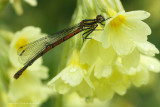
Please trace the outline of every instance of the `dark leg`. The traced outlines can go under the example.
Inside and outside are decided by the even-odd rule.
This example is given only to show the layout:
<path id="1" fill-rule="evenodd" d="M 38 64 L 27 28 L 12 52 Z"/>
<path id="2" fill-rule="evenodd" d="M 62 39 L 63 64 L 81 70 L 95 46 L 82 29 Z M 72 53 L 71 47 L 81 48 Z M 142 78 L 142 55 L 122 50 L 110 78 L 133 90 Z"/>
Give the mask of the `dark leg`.
<path id="1" fill-rule="evenodd" d="M 93 29 L 91 29 L 87 31 L 82 34 L 82 38 L 83 38 L 83 43 L 85 38 L 86 39 L 87 36 L 92 32 L 93 32 Z M 86 33 L 87 35 L 85 35 Z M 88 34 L 87 33 L 88 33 Z M 85 36 L 84 35 L 85 35 Z M 91 38 L 90 39 L 91 39 Z"/>
<path id="2" fill-rule="evenodd" d="M 93 38 L 88 38 L 88 37 L 94 30 L 93 28 L 91 31 L 90 29 L 87 35 L 85 35 L 84 39 L 91 39 Z"/>
<path id="3" fill-rule="evenodd" d="M 98 25 L 96 24 L 91 27 L 90 27 L 90 29 L 82 34 L 82 37 L 83 37 L 83 42 L 84 42 L 84 39 L 91 39 L 91 38 L 87 38 L 97 28 Z M 84 37 L 84 35 L 86 36 Z M 86 34 L 86 35 L 85 34 Z"/>
<path id="4" fill-rule="evenodd" d="M 92 39 L 90 38 L 86 38 L 94 31 L 95 31 L 98 25 L 94 26 L 91 30 L 88 31 L 90 31 L 85 37 L 85 39 Z M 98 29 L 97 28 L 97 30 L 98 30 Z"/>

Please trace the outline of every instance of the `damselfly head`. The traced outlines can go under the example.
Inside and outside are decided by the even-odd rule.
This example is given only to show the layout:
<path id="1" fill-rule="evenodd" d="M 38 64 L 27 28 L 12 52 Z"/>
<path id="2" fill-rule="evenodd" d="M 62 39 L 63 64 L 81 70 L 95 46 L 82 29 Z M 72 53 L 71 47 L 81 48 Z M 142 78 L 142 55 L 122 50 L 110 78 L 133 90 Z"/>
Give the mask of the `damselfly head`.
<path id="1" fill-rule="evenodd" d="M 96 20 L 97 18 L 97 23 L 101 23 L 105 21 L 105 18 L 101 15 L 97 15 Z"/>

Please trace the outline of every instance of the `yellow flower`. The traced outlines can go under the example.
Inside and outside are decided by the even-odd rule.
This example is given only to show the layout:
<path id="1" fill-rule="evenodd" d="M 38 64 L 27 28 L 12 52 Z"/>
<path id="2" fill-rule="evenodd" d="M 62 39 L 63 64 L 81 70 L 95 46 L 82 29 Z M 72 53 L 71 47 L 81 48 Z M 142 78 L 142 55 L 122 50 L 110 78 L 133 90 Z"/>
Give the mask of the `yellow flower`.
<path id="1" fill-rule="evenodd" d="M 79 52 L 76 50 L 74 50 L 71 56 L 68 66 L 63 69 L 59 74 L 48 83 L 48 85 L 54 89 L 54 91 L 56 91 L 62 94 L 64 94 L 70 92 L 72 90 L 78 92 L 78 94 L 84 97 L 87 97 L 92 95 L 93 86 L 89 78 L 89 74 L 87 68 L 87 66 L 83 65 L 80 64 L 79 57 Z M 85 91 L 84 89 L 85 86 Z"/>
<path id="2" fill-rule="evenodd" d="M 39 106 L 47 99 L 51 92 L 49 88 L 43 84 L 41 80 L 48 78 L 48 73 L 47 75 L 48 69 L 44 66 L 42 64 L 42 59 L 40 59 L 34 63 L 31 67 L 29 67 L 22 77 L 16 80 L 13 77 L 14 74 L 22 65 L 19 64 L 17 56 L 17 50 L 20 46 L 30 42 L 31 41 L 38 39 L 38 38 L 43 36 L 45 35 L 41 33 L 39 28 L 31 27 L 31 26 L 23 29 L 23 30 L 16 33 L 15 34 L 7 31 L 1 30 L 0 31 L 0 50 L 1 48 L 0 55 L 0 59 L 2 60 L 0 64 L 0 106 L 16 107 L 20 107 L 24 106 L 28 107 Z"/>
<path id="3" fill-rule="evenodd" d="M 9 57 L 10 61 L 13 66 L 9 71 L 10 81 L 8 93 L 8 97 L 9 103 L 10 104 L 12 105 L 17 104 L 20 106 L 21 106 L 25 103 L 36 103 L 36 105 L 39 105 L 47 99 L 50 93 L 50 91 L 48 87 L 44 85 L 43 84 L 41 80 L 44 79 L 48 78 L 48 73 L 47 75 L 48 70 L 49 69 L 42 65 L 42 58 L 39 58 L 31 67 L 27 68 L 25 72 L 23 74 L 19 79 L 14 79 L 13 76 L 23 65 L 20 64 L 18 60 L 17 49 L 23 45 L 24 45 L 32 41 L 36 40 L 41 37 L 45 36 L 45 34 L 42 34 L 39 28 L 38 28 L 30 26 L 28 27 L 26 27 L 20 31 L 16 32 L 10 46 L 9 53 Z"/>
<path id="4" fill-rule="evenodd" d="M 42 34 L 40 29 L 35 27 L 30 26 L 29 27 L 25 27 L 25 28 L 21 30 L 23 31 L 19 31 L 15 33 L 15 36 L 11 44 L 11 48 L 9 53 L 11 54 L 9 54 L 10 58 L 9 56 L 11 63 L 12 61 L 13 66 L 18 67 L 22 66 L 21 65 L 20 62 L 23 63 L 23 61 L 22 61 L 18 58 L 17 51 L 22 45 L 25 45 L 42 37 L 46 36 L 48 35 Z M 30 54 L 32 54 L 31 52 Z"/>
<path id="5" fill-rule="evenodd" d="M 32 41 L 34 41 L 42 37 L 47 36 L 44 34 L 42 34 L 40 29 L 35 27 L 29 26 L 30 27 L 26 27 L 20 31 L 16 32 L 14 38 L 11 43 L 9 51 L 9 58 L 15 70 L 16 71 L 11 73 L 12 77 L 14 73 L 22 67 L 23 67 L 23 60 L 22 62 L 17 54 L 17 50 L 20 49 L 18 48 L 29 43 Z M 28 69 L 29 71 L 24 72 L 24 75 L 29 75 L 27 74 L 33 75 L 41 76 L 44 78 L 47 78 L 47 73 L 46 75 L 47 69 L 48 68 L 46 68 L 42 66 L 41 67 L 42 63 L 42 58 L 40 58 L 34 62 L 32 66 L 28 67 L 27 71 Z M 42 72 L 44 72 L 44 74 L 38 73 L 38 75 L 35 73 L 37 72 L 32 72 L 33 70 L 37 71 L 42 67 Z M 33 53 L 28 53 L 31 54 Z"/>
<path id="6" fill-rule="evenodd" d="M 104 48 L 108 48 L 108 47 L 112 46 L 118 55 L 127 55 L 129 54 L 137 47 L 139 51 L 140 51 L 145 54 L 154 56 L 153 55 L 156 53 L 160 53 L 159 52 L 155 46 L 147 41 L 147 35 L 149 35 L 151 34 L 151 30 L 147 24 L 140 20 L 143 20 L 149 17 L 150 15 L 148 12 L 142 11 L 121 12 L 117 13 L 114 10 L 110 9 L 108 11 L 109 16 L 112 17 L 112 18 L 107 21 L 106 22 L 104 30 L 101 35 L 99 40 L 97 41 L 101 41 Z"/>

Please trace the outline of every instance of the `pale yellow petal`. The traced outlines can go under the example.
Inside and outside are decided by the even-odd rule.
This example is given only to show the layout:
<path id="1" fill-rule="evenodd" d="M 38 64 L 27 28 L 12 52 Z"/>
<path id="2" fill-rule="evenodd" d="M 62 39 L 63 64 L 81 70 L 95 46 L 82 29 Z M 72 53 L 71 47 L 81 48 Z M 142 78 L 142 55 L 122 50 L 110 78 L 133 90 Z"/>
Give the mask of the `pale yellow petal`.
<path id="1" fill-rule="evenodd" d="M 149 75 L 148 71 L 144 68 L 138 68 L 140 69 L 136 69 L 139 71 L 135 73 L 137 74 L 131 76 L 131 80 L 134 85 L 138 87 L 142 85 L 143 85 L 147 84 L 149 79 Z"/>
<path id="2" fill-rule="evenodd" d="M 86 64 L 86 63 L 90 65 L 94 64 L 96 60 L 99 53 L 98 49 L 99 50 L 98 42 L 93 39 L 90 40 L 86 41 L 81 50 L 80 51 L 80 60 L 82 64 Z"/>
<path id="3" fill-rule="evenodd" d="M 146 55 L 153 56 L 154 56 L 154 55 L 159 53 L 159 51 L 154 45 L 149 42 L 135 42 L 135 43 L 137 46 L 140 52 Z"/>
<path id="4" fill-rule="evenodd" d="M 102 60 L 102 59 L 99 58 L 96 63 L 95 66 L 94 71 L 94 75 L 97 79 L 101 79 L 103 77 L 107 78 L 111 76 L 112 72 L 112 66 L 106 65 L 105 64 Z"/>
<path id="5" fill-rule="evenodd" d="M 114 35 L 110 35 L 111 37 L 112 45 L 114 49 L 118 55 L 126 55 L 132 52 L 135 47 L 135 46 L 131 40 L 130 39 L 128 35 L 123 32 L 123 28 L 118 29 L 120 30 L 115 30 L 113 34 Z"/>
<path id="6" fill-rule="evenodd" d="M 83 97 L 88 97 L 92 96 L 94 92 L 92 87 L 91 87 L 86 83 L 87 82 L 83 80 L 81 83 L 80 85 L 79 83 L 79 85 L 75 87 L 75 89 L 80 96 Z"/>
<path id="7" fill-rule="evenodd" d="M 104 31 L 101 33 L 100 37 L 100 41 L 101 41 L 104 48 L 109 48 L 111 44 L 112 40 L 111 42 L 110 38 L 113 34 L 113 31 L 108 24 L 108 21 L 105 26 Z"/>
<path id="8" fill-rule="evenodd" d="M 119 94 L 120 95 L 124 95 L 125 94 L 127 90 L 130 86 L 131 83 L 129 78 L 125 75 L 124 74 L 123 78 L 122 78 L 120 83 L 116 84 L 113 83 L 112 86 L 115 92 Z"/>
<path id="9" fill-rule="evenodd" d="M 149 26 L 145 23 L 141 21 L 133 20 L 126 19 L 126 21 L 123 26 L 124 27 L 123 32 L 127 34 L 130 38 L 132 40 L 138 42 L 142 42 L 147 41 L 147 36 L 151 34 L 151 30 Z"/>
<path id="10" fill-rule="evenodd" d="M 145 66 L 149 71 L 156 72 L 160 72 L 160 61 L 157 59 L 156 58 L 147 56 L 141 55 L 141 64 Z"/>
<path id="11" fill-rule="evenodd" d="M 64 73 L 61 73 L 61 79 L 65 82 L 63 83 L 68 84 L 72 87 L 79 85 L 82 81 L 83 80 L 83 76 L 82 72 L 87 72 L 85 71 L 78 66 L 70 66 L 66 68 L 62 71 L 60 71 Z"/>
<path id="12" fill-rule="evenodd" d="M 138 50 L 136 49 L 130 54 L 122 57 L 122 64 L 126 67 L 128 68 L 133 67 L 137 67 L 139 63 L 140 58 L 140 54 Z"/>
<path id="13" fill-rule="evenodd" d="M 109 65 L 113 63 L 117 57 L 117 55 L 113 48 L 113 47 L 106 48 L 108 49 L 103 48 L 101 44 L 98 44 L 101 46 L 98 46 L 102 48 L 99 48 L 99 55 L 106 65 Z"/>
<path id="14" fill-rule="evenodd" d="M 94 93 L 96 98 L 100 99 L 101 100 L 106 100 L 107 99 L 108 100 L 112 98 L 114 94 L 114 92 L 111 86 L 111 85 L 108 84 L 107 81 L 108 80 L 102 79 L 98 80 L 96 80 L 94 81 L 95 91 Z"/>
<path id="15" fill-rule="evenodd" d="M 149 17 L 150 15 L 151 14 L 147 12 L 142 10 L 137 10 L 139 11 L 133 11 L 127 12 L 124 14 L 128 19 L 132 19 L 135 20 L 133 19 L 139 20 L 143 20 Z"/>
<path id="16" fill-rule="evenodd" d="M 116 84 L 122 83 L 121 82 L 123 78 L 123 75 L 121 71 L 118 69 L 117 68 L 119 67 L 114 66 L 113 71 L 112 69 L 112 74 L 109 78 L 108 82 L 113 85 Z"/>
<path id="17" fill-rule="evenodd" d="M 54 91 L 52 92 L 57 92 L 63 94 L 67 93 L 70 89 L 71 88 L 69 84 L 65 84 L 63 80 L 60 78 L 62 73 L 63 72 L 60 73 L 50 81 L 48 83 L 49 88 L 50 88 Z"/>
<path id="18" fill-rule="evenodd" d="M 137 68 L 136 68 L 131 67 L 127 69 L 125 73 L 128 75 L 135 75 L 136 73 L 137 71 L 138 73 Z"/>
<path id="19" fill-rule="evenodd" d="M 27 71 L 23 73 L 22 77 L 21 77 L 18 79 L 17 80 L 13 79 L 10 80 L 9 90 L 8 95 L 11 101 L 16 101 L 21 100 L 23 101 L 28 98 L 29 99 L 32 101 L 35 100 L 31 98 L 30 95 L 36 99 L 36 101 L 39 101 L 45 98 L 47 98 L 47 97 L 50 92 L 50 90 L 46 86 L 42 84 L 41 79 L 43 79 L 43 77 L 35 75 L 38 73 L 41 73 L 45 75 L 46 75 L 47 72 L 43 69 L 42 70 L 40 66 L 39 69 L 39 70 L 32 72 L 34 71 L 31 71 L 27 70 Z M 41 93 L 46 93 L 45 95 Z M 38 92 L 37 90 L 38 88 Z"/>
<path id="20" fill-rule="evenodd" d="M 52 87 L 54 89 L 55 87 L 56 92 L 60 93 L 61 94 L 66 94 L 68 91 L 69 93 L 69 91 L 71 88 L 72 87 L 68 84 L 64 83 L 64 81 L 60 79 L 58 79 L 54 82 L 56 83 L 51 83 L 54 84 L 49 87 Z"/>

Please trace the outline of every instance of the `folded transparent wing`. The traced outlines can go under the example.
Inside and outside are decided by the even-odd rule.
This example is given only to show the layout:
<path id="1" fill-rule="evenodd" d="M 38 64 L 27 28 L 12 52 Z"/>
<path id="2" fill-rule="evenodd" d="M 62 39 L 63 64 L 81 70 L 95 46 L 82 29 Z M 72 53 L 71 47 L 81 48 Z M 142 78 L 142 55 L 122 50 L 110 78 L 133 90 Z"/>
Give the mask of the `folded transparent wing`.
<path id="1" fill-rule="evenodd" d="M 18 49 L 17 53 L 19 56 L 19 62 L 25 65 L 25 64 L 31 60 L 45 49 L 48 44 L 49 40 L 49 38 L 50 37 L 46 36 L 44 37 L 43 37 L 39 39 L 28 44 L 22 46 Z"/>
<path id="2" fill-rule="evenodd" d="M 76 25 L 71 27 L 57 33 L 52 36 L 46 36 L 39 39 L 28 44 L 22 46 L 18 49 L 17 53 L 19 56 L 19 62 L 25 65 L 26 64 L 30 61 L 35 57 L 45 50 L 47 46 L 52 44 L 58 40 L 64 37 L 72 32 L 76 29 L 77 29 L 77 28 L 79 24 Z"/>

